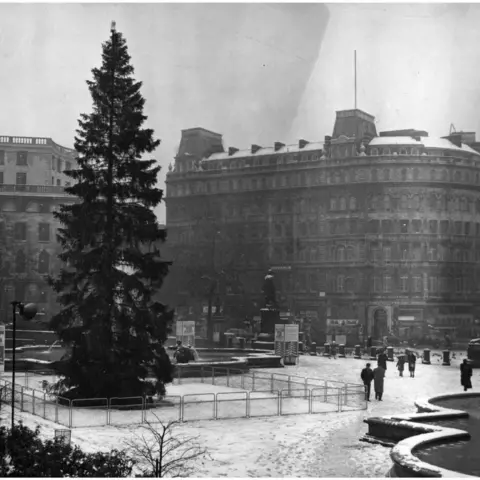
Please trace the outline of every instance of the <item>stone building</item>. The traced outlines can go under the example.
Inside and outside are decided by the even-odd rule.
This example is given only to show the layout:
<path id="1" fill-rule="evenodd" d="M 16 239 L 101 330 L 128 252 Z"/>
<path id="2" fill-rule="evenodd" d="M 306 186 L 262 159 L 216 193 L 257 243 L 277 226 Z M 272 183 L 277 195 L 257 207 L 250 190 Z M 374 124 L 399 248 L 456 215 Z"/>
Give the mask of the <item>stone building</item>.
<path id="1" fill-rule="evenodd" d="M 53 217 L 52 213 L 60 204 L 74 201 L 63 191 L 69 180 L 64 171 L 76 167 L 74 150 L 62 147 L 49 138 L 0 136 L 0 313 L 0 322 L 11 323 L 10 302 L 14 300 L 38 303 L 41 321 L 48 321 L 58 308 L 54 294 L 45 281 L 47 275 L 56 272 L 59 266 L 58 254 L 61 248 L 56 239 L 56 232 L 59 224 Z"/>
<path id="2" fill-rule="evenodd" d="M 262 306 L 261 282 L 266 271 L 270 267 L 275 271 L 281 309 L 310 320 L 313 338 L 321 342 L 329 335 L 347 335 L 347 340 L 353 342 L 370 335 L 379 340 L 390 332 L 405 338 L 419 337 L 448 331 L 457 336 L 466 337 L 480 333 L 480 242 L 480 149 L 472 132 L 453 132 L 442 138 L 430 138 L 427 132 L 414 129 L 377 133 L 373 116 L 359 110 L 338 111 L 332 135 L 320 142 L 301 140 L 293 146 L 277 142 L 268 148 L 253 144 L 249 150 L 223 149 L 221 135 L 199 128 L 184 130 L 178 154 L 167 176 L 167 218 L 168 240 L 175 259 L 169 286 L 177 307 L 185 315 L 196 316 L 205 310 L 206 297 L 200 279 L 207 271 L 220 278 L 214 295 L 221 308 L 237 304 L 236 317 Z"/>

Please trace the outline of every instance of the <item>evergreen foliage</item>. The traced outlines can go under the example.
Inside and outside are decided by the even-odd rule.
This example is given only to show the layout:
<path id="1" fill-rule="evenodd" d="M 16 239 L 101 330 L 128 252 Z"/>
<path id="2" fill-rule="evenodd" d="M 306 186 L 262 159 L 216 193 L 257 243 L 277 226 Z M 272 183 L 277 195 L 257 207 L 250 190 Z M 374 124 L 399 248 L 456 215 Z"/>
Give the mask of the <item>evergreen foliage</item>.
<path id="1" fill-rule="evenodd" d="M 32 430 L 20 423 L 11 429 L 0 427 L 0 477 L 21 477 L 25 478 L 32 477 L 130 477 L 136 461 L 128 457 L 124 451 L 113 450 L 109 453 L 98 452 L 94 454 L 86 454 L 77 446 L 66 445 L 59 439 L 41 441 L 39 428 Z"/>
<path id="2" fill-rule="evenodd" d="M 174 313 L 152 298 L 168 272 L 169 263 L 161 259 L 158 245 L 166 238 L 166 232 L 158 224 L 153 208 L 161 202 L 163 191 L 155 187 L 160 166 L 155 166 L 155 160 L 142 160 L 142 155 L 153 151 L 161 143 L 153 138 L 153 130 L 141 127 L 147 118 L 143 112 L 145 101 L 140 92 L 141 84 L 133 79 L 133 70 L 124 37 L 112 27 L 111 38 L 103 44 L 102 67 L 92 69 L 93 80 L 87 82 L 93 102 L 93 111 L 89 114 L 81 114 L 74 147 L 78 155 L 78 168 L 65 173 L 74 180 L 73 185 L 64 190 L 79 199 L 77 203 L 62 206 L 55 216 L 61 223 L 58 236 L 62 248 L 61 259 L 63 266 L 57 278 L 50 278 L 50 284 L 57 293 L 62 310 L 52 318 L 50 325 L 64 341 L 72 346 L 70 358 L 58 365 L 63 377 L 54 387 L 64 396 L 81 398 L 148 395 L 165 391 L 164 384 L 172 381 L 173 367 L 163 346 L 171 327 Z M 153 372 L 156 382 L 145 381 L 147 374 Z"/>

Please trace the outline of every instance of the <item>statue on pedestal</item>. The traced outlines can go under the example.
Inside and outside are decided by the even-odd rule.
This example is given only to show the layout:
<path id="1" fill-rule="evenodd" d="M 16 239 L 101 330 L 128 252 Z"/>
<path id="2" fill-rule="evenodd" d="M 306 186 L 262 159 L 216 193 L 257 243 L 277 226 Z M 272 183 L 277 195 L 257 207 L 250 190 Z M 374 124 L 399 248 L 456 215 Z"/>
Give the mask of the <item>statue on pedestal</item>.
<path id="1" fill-rule="evenodd" d="M 265 278 L 262 290 L 264 294 L 265 298 L 265 306 L 268 308 L 277 308 L 276 295 L 276 291 L 274 283 L 274 277 L 273 272 L 270 268 Z"/>

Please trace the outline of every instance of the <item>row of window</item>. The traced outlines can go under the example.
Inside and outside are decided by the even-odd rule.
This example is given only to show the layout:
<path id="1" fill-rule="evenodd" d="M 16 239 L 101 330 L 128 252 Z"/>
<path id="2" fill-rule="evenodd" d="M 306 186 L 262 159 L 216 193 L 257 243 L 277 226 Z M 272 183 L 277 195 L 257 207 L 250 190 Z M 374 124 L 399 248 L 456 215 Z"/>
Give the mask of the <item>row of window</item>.
<path id="1" fill-rule="evenodd" d="M 17 151 L 16 154 L 16 166 L 28 166 L 28 152 L 24 151 Z M 52 155 L 52 170 L 60 172 L 64 171 L 63 170 L 63 160 Z M 0 165 L 5 165 L 5 151 L 0 149 Z M 71 166 L 72 166 L 71 162 L 67 161 L 65 163 L 65 170 L 71 170 Z"/>
<path id="2" fill-rule="evenodd" d="M 27 173 L 25 172 L 17 172 L 16 175 L 16 185 L 19 186 L 27 185 Z M 0 183 L 1 185 L 5 184 L 4 179 L 4 172 L 0 170 Z M 57 179 L 56 182 L 56 186 L 61 186 L 61 179 Z M 55 185 L 55 180 L 53 176 L 51 179 L 51 185 Z M 68 187 L 71 185 L 71 182 L 65 182 L 65 186 Z"/>
<path id="3" fill-rule="evenodd" d="M 14 225 L 14 239 L 20 241 L 27 241 L 27 222 L 16 222 Z M 49 242 L 51 237 L 50 232 L 50 223 L 38 223 L 38 241 L 43 242 Z"/>
<path id="4" fill-rule="evenodd" d="M 407 181 L 414 180 L 437 181 L 452 181 L 457 183 L 480 184 L 480 173 L 467 170 L 448 171 L 447 169 L 423 169 L 416 167 L 412 169 L 406 168 L 392 169 L 388 168 L 380 169 L 358 169 L 327 171 L 323 170 L 312 172 L 294 172 L 288 174 L 267 177 L 253 178 L 248 177 L 229 180 L 214 180 L 202 182 L 197 181 L 188 183 L 169 184 L 168 191 L 169 196 L 180 196 L 199 193 L 209 193 L 228 192 L 240 190 L 264 190 L 270 188 L 312 186 L 326 183 L 331 184 L 351 183 L 360 181 Z"/>
<path id="5" fill-rule="evenodd" d="M 410 293 L 421 294 L 464 293 L 471 290 L 472 285 L 469 284 L 467 278 L 459 276 L 453 278 L 441 276 L 432 276 L 424 277 L 420 275 L 409 275 L 405 274 L 398 277 L 393 277 L 389 275 L 371 277 L 369 283 L 369 288 L 372 293 L 397 293 L 406 294 Z M 364 277 L 360 278 L 344 275 L 338 275 L 335 277 L 326 279 L 325 275 L 318 275 L 315 273 L 306 274 L 300 273 L 295 283 L 295 290 L 304 292 L 309 291 L 314 292 L 330 290 L 336 293 L 354 293 L 364 288 Z M 291 288 L 291 280 L 287 286 L 287 288 Z"/>
<path id="6" fill-rule="evenodd" d="M 39 255 L 38 260 L 37 270 L 39 274 L 49 274 L 50 266 L 50 256 L 48 252 L 44 250 L 42 250 Z M 14 269 L 15 273 L 27 273 L 27 258 L 23 250 L 18 250 L 15 257 Z"/>
<path id="7" fill-rule="evenodd" d="M 7 295 L 9 299 L 20 298 L 25 299 L 30 302 L 43 303 L 48 303 L 48 290 L 45 284 L 32 284 L 26 285 L 20 284 L 15 287 L 14 285 L 9 285 Z"/>

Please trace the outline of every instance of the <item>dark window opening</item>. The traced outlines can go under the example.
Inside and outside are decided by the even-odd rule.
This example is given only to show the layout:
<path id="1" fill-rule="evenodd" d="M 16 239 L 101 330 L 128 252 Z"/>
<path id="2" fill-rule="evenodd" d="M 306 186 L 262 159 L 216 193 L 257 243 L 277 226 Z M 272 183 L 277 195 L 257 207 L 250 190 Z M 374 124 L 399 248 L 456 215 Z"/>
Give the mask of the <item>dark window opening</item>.
<path id="1" fill-rule="evenodd" d="M 28 158 L 27 152 L 17 152 L 17 158 L 16 162 L 17 166 L 27 166 L 27 156 Z"/>
<path id="2" fill-rule="evenodd" d="M 24 241 L 26 240 L 26 234 L 27 230 L 25 222 L 16 222 L 14 228 L 14 236 L 15 240 L 19 240 Z"/>
<path id="3" fill-rule="evenodd" d="M 38 226 L 39 237 L 39 241 L 49 242 L 50 238 L 50 225 L 47 223 L 40 223 Z"/>

